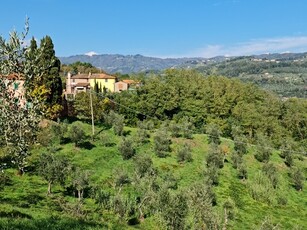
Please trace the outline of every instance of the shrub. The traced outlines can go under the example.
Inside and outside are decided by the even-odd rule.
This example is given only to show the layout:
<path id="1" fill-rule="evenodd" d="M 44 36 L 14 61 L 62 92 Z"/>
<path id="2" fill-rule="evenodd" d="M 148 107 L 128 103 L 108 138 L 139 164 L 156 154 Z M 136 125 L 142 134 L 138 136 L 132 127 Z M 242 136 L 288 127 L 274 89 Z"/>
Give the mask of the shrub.
<path id="1" fill-rule="evenodd" d="M 192 156 L 191 149 L 190 145 L 189 145 L 185 143 L 184 145 L 179 147 L 177 150 L 177 161 L 180 162 L 191 162 L 192 160 Z"/>
<path id="2" fill-rule="evenodd" d="M 219 147 L 214 144 L 211 144 L 209 150 L 209 152 L 206 158 L 207 165 L 209 166 L 213 165 L 219 168 L 222 168 L 224 164 L 224 155 Z"/>
<path id="3" fill-rule="evenodd" d="M 239 178 L 244 180 L 248 178 L 248 175 L 246 165 L 242 163 L 242 165 L 241 163 L 238 167 L 238 176 Z"/>
<path id="4" fill-rule="evenodd" d="M 113 129 L 115 134 L 119 136 L 123 135 L 124 125 L 124 117 L 122 115 L 116 114 L 115 118 L 113 122 Z"/>
<path id="5" fill-rule="evenodd" d="M 293 169 L 291 174 L 295 189 L 299 191 L 303 189 L 303 187 L 304 179 L 305 179 L 302 172 L 300 168 L 295 168 Z"/>
<path id="6" fill-rule="evenodd" d="M 76 147 L 78 146 L 85 141 L 86 137 L 85 133 L 81 125 L 82 125 L 81 123 L 77 122 L 75 122 L 70 128 L 68 133 L 70 140 L 74 143 Z"/>
<path id="7" fill-rule="evenodd" d="M 238 154 L 242 156 L 243 155 L 247 153 L 247 140 L 246 138 L 242 136 L 243 137 L 235 137 L 234 140 L 234 149 Z"/>
<path id="8" fill-rule="evenodd" d="M 288 199 L 284 196 L 279 196 L 278 195 L 277 200 L 278 205 L 284 205 L 282 206 L 287 205 L 288 201 Z"/>
<path id="9" fill-rule="evenodd" d="M 142 128 L 138 127 L 136 134 L 136 142 L 139 143 L 147 143 L 149 140 L 150 135 L 149 134 L 147 130 Z"/>
<path id="10" fill-rule="evenodd" d="M 182 129 L 182 133 L 183 137 L 188 139 L 192 139 L 192 135 L 195 128 L 192 122 L 188 121 L 188 118 L 184 118 L 181 122 L 182 124 L 181 123 Z"/>
<path id="11" fill-rule="evenodd" d="M 238 168 L 241 163 L 242 165 L 243 160 L 242 156 L 236 152 L 234 152 L 231 154 L 231 158 L 233 165 L 233 166 L 236 170 Z"/>
<path id="12" fill-rule="evenodd" d="M 128 174 L 127 171 L 120 169 L 117 170 L 116 169 L 114 173 L 115 177 L 115 185 L 116 187 L 120 187 L 124 185 L 124 184 L 128 184 L 130 183 L 130 179 Z"/>
<path id="13" fill-rule="evenodd" d="M 293 158 L 291 153 L 290 152 L 286 155 L 285 159 L 285 163 L 288 167 L 292 167 L 293 165 Z"/>
<path id="14" fill-rule="evenodd" d="M 67 123 L 58 123 L 56 124 L 52 124 L 51 129 L 52 133 L 54 134 L 56 138 L 59 142 L 61 144 L 65 143 L 65 134 L 67 133 L 68 127 Z"/>
<path id="15" fill-rule="evenodd" d="M 124 116 L 121 115 L 114 112 L 115 111 L 110 111 L 110 113 L 104 117 L 105 121 L 106 124 L 112 126 L 113 128 L 114 133 L 119 136 L 123 135 L 124 123 Z"/>
<path id="16" fill-rule="evenodd" d="M 176 137 L 177 138 L 181 136 L 181 125 L 175 122 L 176 121 L 171 121 L 168 127 L 169 131 L 171 132 L 171 136 L 174 137 Z"/>
<path id="17" fill-rule="evenodd" d="M 258 134 L 257 139 L 257 147 L 255 153 L 255 158 L 260 162 L 268 162 L 272 153 L 272 150 L 268 144 L 267 139 L 267 137 L 260 134 Z"/>
<path id="18" fill-rule="evenodd" d="M 154 150 L 157 156 L 160 157 L 166 157 L 168 151 L 169 153 L 171 150 L 170 148 L 171 140 L 168 133 L 165 129 L 161 129 L 157 131 L 154 136 Z"/>
<path id="19" fill-rule="evenodd" d="M 152 160 L 150 156 L 146 154 L 139 154 L 134 158 L 135 168 L 136 173 L 142 177 L 151 172 L 153 168 L 153 164 Z"/>
<path id="20" fill-rule="evenodd" d="M 218 126 L 219 125 L 213 124 L 208 124 L 206 128 L 206 132 L 208 136 L 208 140 L 209 144 L 212 143 L 217 144 L 215 145 L 219 145 L 221 142 L 220 138 L 221 132 Z"/>
<path id="21" fill-rule="evenodd" d="M 271 148 L 270 148 L 266 146 L 258 145 L 256 150 L 255 157 L 259 162 L 268 162 L 272 153 L 271 152 Z"/>
<path id="22" fill-rule="evenodd" d="M 273 187 L 273 188 L 277 188 L 278 180 L 278 173 L 276 167 L 271 163 L 265 163 L 262 168 L 262 172 L 268 177 Z"/>
<path id="23" fill-rule="evenodd" d="M 209 166 L 205 171 L 205 176 L 208 184 L 214 185 L 218 185 L 219 183 L 219 172 L 217 166 L 213 165 Z"/>
<path id="24" fill-rule="evenodd" d="M 123 138 L 121 142 L 119 144 L 118 148 L 124 160 L 127 160 L 131 158 L 135 155 L 136 152 L 134 147 L 133 144 L 132 140 L 127 138 Z"/>
<path id="25" fill-rule="evenodd" d="M 249 184 L 249 190 L 250 188 L 251 195 L 255 200 L 265 202 L 272 205 L 274 196 L 275 193 L 271 183 L 268 177 L 265 176 L 260 172 L 256 174 L 252 182 L 251 180 Z"/>
<path id="26" fill-rule="evenodd" d="M 53 130 L 49 127 L 44 127 L 46 128 L 41 128 L 37 135 L 37 141 L 41 146 L 46 147 L 51 146 L 54 142 L 55 137 L 56 137 L 51 130 Z"/>

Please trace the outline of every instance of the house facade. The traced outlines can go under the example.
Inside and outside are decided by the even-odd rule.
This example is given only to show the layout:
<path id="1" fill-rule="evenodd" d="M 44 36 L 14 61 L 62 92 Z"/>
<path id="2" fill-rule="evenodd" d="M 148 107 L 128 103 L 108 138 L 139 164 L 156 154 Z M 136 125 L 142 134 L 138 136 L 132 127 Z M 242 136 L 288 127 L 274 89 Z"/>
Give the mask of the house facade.
<path id="1" fill-rule="evenodd" d="M 73 75 L 69 72 L 67 75 L 66 82 L 66 89 L 64 93 L 66 97 L 67 98 L 74 97 L 77 93 L 82 92 L 86 92 L 92 88 L 93 90 L 94 88 L 97 83 L 98 87 L 107 91 L 114 92 L 115 87 L 116 77 L 114 76 L 103 73 L 94 74 L 88 73 L 90 74 L 83 74 L 79 73 L 75 75 Z"/>
<path id="2" fill-rule="evenodd" d="M 141 85 L 140 84 L 140 83 L 130 79 L 126 79 L 128 80 L 123 80 L 115 83 L 115 92 L 120 92 L 126 90 L 134 90 Z"/>
<path id="3" fill-rule="evenodd" d="M 94 89 L 96 83 L 100 89 L 101 87 L 101 90 L 105 90 L 110 92 L 114 92 L 115 91 L 115 87 L 116 77 L 114 76 L 103 73 L 93 74 L 90 73 L 89 75 L 90 81 L 90 87 Z"/>
<path id="4" fill-rule="evenodd" d="M 13 94 L 12 96 L 17 99 L 18 99 L 18 103 L 22 106 L 24 106 L 26 103 L 25 94 L 24 81 L 23 77 L 20 74 L 14 73 L 4 76 L 5 75 L 0 75 L 0 78 L 4 79 L 5 84 L 7 84 L 8 88 L 8 92 L 12 92 Z"/>

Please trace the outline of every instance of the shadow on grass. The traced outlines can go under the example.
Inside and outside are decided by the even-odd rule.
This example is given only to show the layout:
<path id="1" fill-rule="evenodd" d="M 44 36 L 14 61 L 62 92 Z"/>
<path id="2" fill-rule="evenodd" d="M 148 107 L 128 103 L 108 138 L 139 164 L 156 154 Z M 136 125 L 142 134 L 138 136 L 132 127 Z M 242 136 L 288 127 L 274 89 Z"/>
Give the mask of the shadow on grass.
<path id="1" fill-rule="evenodd" d="M 9 218 L 21 218 L 32 219 L 32 216 L 29 215 L 25 213 L 23 213 L 17 210 L 14 210 L 10 211 L 0 211 L 0 218 L 6 217 Z M 1 228 L 1 224 L 0 226 Z"/>
<path id="2" fill-rule="evenodd" d="M 112 147 L 116 146 L 116 143 L 105 143 L 104 146 L 107 147 Z"/>
<path id="3" fill-rule="evenodd" d="M 108 226 L 107 226 L 103 224 L 99 224 L 94 222 L 90 222 L 78 219 L 68 218 L 60 218 L 62 219 L 52 217 L 44 219 L 33 219 L 21 218 L 17 218 L 11 217 L 13 218 L 1 218 L 0 221 L 0 229 L 13 230 L 17 229 L 38 230 L 44 229 L 53 230 L 66 230 L 101 229 L 108 229 Z"/>
<path id="4" fill-rule="evenodd" d="M 123 131 L 123 136 L 127 136 L 131 134 L 131 130 L 126 130 L 128 131 Z"/>
<path id="5" fill-rule="evenodd" d="M 95 145 L 88 141 L 87 141 L 80 143 L 78 147 L 83 148 L 89 150 L 94 149 L 92 148 L 97 147 Z"/>

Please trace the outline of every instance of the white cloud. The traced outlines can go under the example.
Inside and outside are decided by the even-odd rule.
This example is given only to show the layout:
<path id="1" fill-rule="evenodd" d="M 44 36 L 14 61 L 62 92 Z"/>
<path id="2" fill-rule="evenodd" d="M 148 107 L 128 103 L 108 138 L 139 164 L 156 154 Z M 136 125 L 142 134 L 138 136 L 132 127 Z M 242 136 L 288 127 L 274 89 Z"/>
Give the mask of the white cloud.
<path id="1" fill-rule="evenodd" d="M 86 53 L 84 54 L 88 56 L 98 55 L 99 54 L 93 51 L 91 51 Z"/>
<path id="2" fill-rule="evenodd" d="M 216 44 L 217 45 L 208 45 L 203 48 L 198 50 L 195 55 L 203 57 L 226 56 L 235 56 L 248 55 L 268 53 L 274 53 L 278 52 L 279 53 L 287 51 L 288 52 L 307 52 L 307 36 L 299 36 L 297 37 L 288 37 L 274 38 L 260 39 L 256 39 L 246 42 L 234 44 L 233 46 L 228 46 Z"/>

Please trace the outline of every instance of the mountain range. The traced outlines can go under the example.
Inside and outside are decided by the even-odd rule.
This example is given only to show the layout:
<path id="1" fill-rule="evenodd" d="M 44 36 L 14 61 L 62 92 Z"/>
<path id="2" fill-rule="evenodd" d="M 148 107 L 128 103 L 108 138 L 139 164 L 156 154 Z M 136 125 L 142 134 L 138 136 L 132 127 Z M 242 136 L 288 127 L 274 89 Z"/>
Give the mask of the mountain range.
<path id="1" fill-rule="evenodd" d="M 245 57 L 231 57 L 219 56 L 211 58 L 202 58 L 198 57 L 192 58 L 165 58 L 149 57 L 138 54 L 136 55 L 105 54 L 97 55 L 87 55 L 77 55 L 66 57 L 59 57 L 63 65 L 64 64 L 70 64 L 78 61 L 83 62 L 91 63 L 94 67 L 100 68 L 109 73 L 116 73 L 127 74 L 141 72 L 159 71 L 164 69 L 171 68 L 190 68 L 197 67 L 208 64 L 213 63 L 217 63 L 232 59 L 243 58 Z M 265 54 L 248 56 L 251 58 L 268 59 L 268 60 L 273 59 L 284 61 L 288 61 L 304 58 L 307 56 L 307 53 L 276 53 L 272 54 Z"/>

